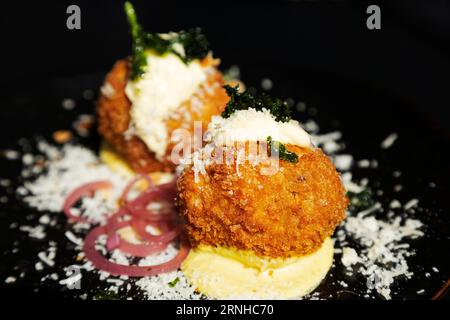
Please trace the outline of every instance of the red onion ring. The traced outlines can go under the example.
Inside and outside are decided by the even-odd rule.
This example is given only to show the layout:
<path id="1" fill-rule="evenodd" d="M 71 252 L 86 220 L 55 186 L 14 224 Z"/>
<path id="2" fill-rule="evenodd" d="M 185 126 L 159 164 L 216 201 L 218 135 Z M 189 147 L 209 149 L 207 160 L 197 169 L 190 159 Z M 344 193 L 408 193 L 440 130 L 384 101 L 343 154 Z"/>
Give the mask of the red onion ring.
<path id="1" fill-rule="evenodd" d="M 170 242 L 177 238 L 182 233 L 181 225 L 171 226 L 171 222 L 176 219 L 173 208 L 159 212 L 146 208 L 150 202 L 156 200 L 164 200 L 170 203 L 174 200 L 176 189 L 176 178 L 165 184 L 155 186 L 149 176 L 139 175 L 130 181 L 125 188 L 120 199 L 123 206 L 107 220 L 107 225 L 94 228 L 89 232 L 84 241 L 83 250 L 87 259 L 91 261 L 96 268 L 108 272 L 113 275 L 127 275 L 133 277 L 149 276 L 172 271 L 178 269 L 182 262 L 186 258 L 189 251 L 189 244 L 182 234 L 180 241 L 180 249 L 176 257 L 169 261 L 156 266 L 129 266 L 113 263 L 96 250 L 95 245 L 96 241 L 101 234 L 108 234 L 107 247 L 108 251 L 117 248 L 121 251 L 137 257 L 145 257 L 165 250 Z M 66 199 L 63 209 L 68 218 L 74 221 L 88 221 L 83 217 L 74 215 L 70 211 L 73 205 L 85 194 L 91 194 L 99 189 L 113 187 L 109 181 L 98 181 L 83 185 L 75 189 Z M 121 238 L 116 231 L 127 226 L 131 226 L 141 238 L 148 242 L 141 244 L 133 244 Z M 135 184 L 143 178 L 149 182 L 150 186 L 134 199 L 128 201 L 128 194 Z M 148 225 L 159 228 L 163 234 L 157 235 L 152 235 L 145 230 Z M 131 216 L 131 220 L 121 221 L 127 216 Z"/>
<path id="2" fill-rule="evenodd" d="M 71 220 L 75 222 L 87 222 L 89 223 L 88 219 L 82 217 L 71 213 L 71 209 L 74 204 L 82 197 L 87 194 L 91 194 L 99 189 L 103 189 L 112 188 L 111 182 L 104 180 L 106 181 L 98 181 L 85 184 L 79 187 L 72 191 L 66 199 L 63 206 L 63 211 L 67 217 Z"/>
<path id="3" fill-rule="evenodd" d="M 155 186 L 153 182 L 153 181 L 149 175 L 139 174 L 131 180 L 126 186 L 119 200 L 121 204 L 125 204 L 129 202 L 128 197 L 128 195 L 134 185 L 139 181 L 143 179 L 144 179 L 148 182 L 149 186 L 147 189 L 153 188 Z"/>
<path id="4" fill-rule="evenodd" d="M 189 245 L 183 235 L 181 238 L 180 249 L 177 255 L 171 260 L 161 264 L 152 266 L 129 266 L 117 264 L 110 261 L 99 253 L 94 246 L 99 236 L 107 233 L 106 227 L 101 226 L 92 229 L 86 237 L 83 246 L 83 250 L 87 259 L 91 261 L 94 266 L 99 269 L 107 272 L 115 276 L 125 275 L 133 277 L 140 277 L 156 275 L 177 270 L 188 254 L 189 250 Z"/>
<path id="5" fill-rule="evenodd" d="M 150 202 L 154 200 L 164 200 L 168 202 L 172 202 L 175 196 L 176 190 L 175 191 L 176 183 L 173 181 L 169 182 L 169 183 L 156 186 L 153 188 L 149 188 L 136 198 L 126 204 L 127 208 L 132 215 L 136 216 L 141 219 L 144 219 L 150 221 L 171 220 L 174 219 L 174 215 L 167 214 L 174 211 L 168 208 L 161 212 L 156 212 L 153 210 L 147 208 Z"/>
<path id="6" fill-rule="evenodd" d="M 166 230 L 163 230 L 160 235 L 153 235 L 146 231 L 146 227 L 150 224 L 148 222 L 141 219 L 133 219 L 131 222 L 132 227 L 141 238 L 150 242 L 160 242 L 167 243 L 175 239 L 181 233 L 182 229 L 180 225 L 170 228 L 166 223 Z M 165 225 L 162 222 L 161 225 Z"/>
<path id="7" fill-rule="evenodd" d="M 160 227 L 163 233 L 169 232 L 169 234 L 162 236 L 154 236 L 154 238 L 149 237 L 144 240 L 150 240 L 143 244 L 133 244 L 123 239 L 118 235 L 117 231 L 122 228 L 128 226 L 133 226 L 134 221 L 138 219 L 133 217 L 128 221 L 118 221 L 123 217 L 125 217 L 128 213 L 125 207 L 122 207 L 121 209 L 110 217 L 106 226 L 108 237 L 106 246 L 109 251 L 116 248 L 126 253 L 139 257 L 143 257 L 160 252 L 167 248 L 168 243 L 176 237 L 169 236 L 171 229 L 167 223 L 146 222 L 144 226 L 151 225 L 155 227 Z M 149 235 L 146 231 L 147 236 Z"/>
<path id="8" fill-rule="evenodd" d="M 170 221 L 175 220 L 175 216 L 171 212 L 167 211 L 161 212 L 156 212 L 152 210 L 140 208 L 133 207 L 129 206 L 131 207 L 128 207 L 130 214 L 137 219 L 145 220 L 146 221 L 153 222 Z"/>
<path id="9" fill-rule="evenodd" d="M 170 202 L 174 200 L 176 193 L 176 183 L 173 181 L 165 184 L 159 185 L 154 188 L 148 189 L 142 193 L 139 197 L 129 202 L 127 206 L 131 209 L 145 209 L 146 207 L 152 200 L 159 199 L 165 200 Z"/>
<path id="10" fill-rule="evenodd" d="M 108 234 L 108 238 L 106 246 L 109 251 L 116 248 L 125 253 L 138 257 L 144 257 L 161 252 L 167 248 L 169 242 L 155 242 L 140 244 L 134 244 L 127 241 L 121 238 L 117 231 L 125 227 L 130 226 L 130 221 L 124 221 L 115 225 L 114 230 L 107 227 Z M 113 233 L 111 236 L 111 231 Z"/>
<path id="11" fill-rule="evenodd" d="M 125 217 L 128 213 L 124 207 L 122 207 L 108 219 L 106 226 L 108 238 L 106 246 L 109 252 L 117 247 L 118 247 L 120 240 L 119 236 L 116 232 L 120 227 L 120 218 Z"/>

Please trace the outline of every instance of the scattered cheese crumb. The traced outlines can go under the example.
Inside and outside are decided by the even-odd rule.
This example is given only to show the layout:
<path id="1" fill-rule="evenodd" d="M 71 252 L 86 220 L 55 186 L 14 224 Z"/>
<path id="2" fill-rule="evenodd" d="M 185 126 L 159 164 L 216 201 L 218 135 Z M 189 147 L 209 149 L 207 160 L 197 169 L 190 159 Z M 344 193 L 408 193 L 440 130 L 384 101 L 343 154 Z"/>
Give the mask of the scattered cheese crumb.
<path id="1" fill-rule="evenodd" d="M 5 283 L 9 284 L 12 283 L 16 282 L 16 277 L 12 276 L 10 276 L 5 279 Z"/>
<path id="2" fill-rule="evenodd" d="M 268 91 L 272 89 L 273 85 L 273 84 L 272 80 L 268 78 L 264 78 L 263 80 L 262 78 L 261 84 L 261 88 L 264 90 Z"/>
<path id="3" fill-rule="evenodd" d="M 398 138 L 398 134 L 396 133 L 392 133 L 384 139 L 381 143 L 381 148 L 386 149 L 390 148 Z"/>
<path id="4" fill-rule="evenodd" d="M 348 247 L 344 247 L 342 256 L 341 261 L 342 262 L 344 266 L 349 267 L 359 262 L 358 254 L 356 252 L 353 248 Z"/>
<path id="5" fill-rule="evenodd" d="M 20 155 L 21 154 L 17 151 L 13 150 L 4 150 L 2 153 L 5 158 L 9 160 L 15 160 L 19 159 Z"/>
<path id="6" fill-rule="evenodd" d="M 361 168 L 369 168 L 371 164 L 369 160 L 365 159 L 364 159 L 357 161 L 357 166 Z"/>
<path id="7" fill-rule="evenodd" d="M 412 199 L 410 200 L 402 207 L 406 210 L 408 210 L 412 208 L 417 206 L 419 202 L 419 200 L 417 199 Z"/>
<path id="8" fill-rule="evenodd" d="M 61 104 L 62 104 L 63 109 L 67 110 L 71 110 L 75 108 L 76 105 L 74 100 L 70 99 L 64 99 Z"/>
<path id="9" fill-rule="evenodd" d="M 392 200 L 389 206 L 391 206 L 389 207 L 393 209 L 397 208 L 401 208 L 402 205 L 401 205 L 400 201 L 399 201 L 395 199 L 393 200 Z"/>
<path id="10" fill-rule="evenodd" d="M 342 155 L 338 155 L 333 157 L 333 160 L 335 165 L 338 170 L 344 171 L 348 171 L 350 168 L 353 162 L 353 157 L 350 155 L 344 154 Z"/>

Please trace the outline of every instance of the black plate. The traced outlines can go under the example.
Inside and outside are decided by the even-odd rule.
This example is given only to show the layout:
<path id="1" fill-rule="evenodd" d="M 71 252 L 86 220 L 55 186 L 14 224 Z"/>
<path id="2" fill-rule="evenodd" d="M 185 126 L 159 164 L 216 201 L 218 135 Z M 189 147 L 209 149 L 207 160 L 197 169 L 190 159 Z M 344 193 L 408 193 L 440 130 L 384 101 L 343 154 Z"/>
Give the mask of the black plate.
<path id="1" fill-rule="evenodd" d="M 375 190 L 383 190 L 383 195 L 374 195 L 375 199 L 386 205 L 395 197 L 403 203 L 412 198 L 419 198 L 421 209 L 414 214 L 425 224 L 425 236 L 411 242 L 417 254 L 407 260 L 415 274 L 411 280 L 400 279 L 392 286 L 394 299 L 432 299 L 450 278 L 450 263 L 448 256 L 450 223 L 448 197 L 450 169 L 444 150 L 450 149 L 450 140 L 423 116 L 417 113 L 405 103 L 385 93 L 343 77 L 280 65 L 248 65 L 240 65 L 243 79 L 250 86 L 259 88 L 262 75 L 273 80 L 274 86 L 271 92 L 277 95 L 306 103 L 307 109 L 303 112 L 296 112 L 294 117 L 299 120 L 314 119 L 320 126 L 322 134 L 336 129 L 342 131 L 347 153 L 351 154 L 357 159 L 378 159 L 379 167 L 374 170 L 355 168 L 351 171 L 357 179 L 367 177 L 370 181 L 369 186 Z M 10 227 L 12 222 L 34 224 L 42 213 L 28 208 L 15 195 L 15 189 L 20 183 L 18 178 L 21 168 L 20 162 L 0 159 L 1 177 L 11 179 L 14 185 L 0 190 L 7 195 L 9 201 L 0 205 L 0 251 L 2 255 L 0 267 L 1 292 L 10 296 L 38 294 L 47 297 L 79 297 L 83 292 L 92 296 L 105 285 L 97 277 L 85 274 L 82 290 L 69 290 L 53 281 L 41 282 L 42 274 L 33 268 L 38 254 L 50 239 L 57 241 L 58 251 L 54 271 L 62 275 L 62 271 L 57 267 L 70 265 L 74 257 L 73 247 L 64 236 L 64 231 L 67 227 L 65 217 L 60 214 L 56 228 L 48 230 L 48 237 L 42 241 L 32 240 L 24 233 Z M 2 99 L 0 112 L 3 125 L 0 129 L 0 142 L 2 149 L 19 149 L 18 139 L 41 136 L 48 139 L 55 130 L 69 128 L 79 113 L 93 113 L 94 101 L 82 98 L 82 92 L 86 89 L 97 90 L 102 80 L 103 74 L 89 74 L 75 77 L 55 78 L 44 95 L 31 95 L 27 98 L 14 98 Z M 339 261 L 317 290 L 321 298 L 360 299 L 365 285 L 364 279 L 355 274 L 351 277 L 346 276 Z M 397 132 L 399 136 L 393 147 L 385 150 L 380 148 L 381 141 L 392 132 Z M 77 138 L 81 144 L 98 149 L 99 137 L 94 133 L 90 138 Z M 72 97 L 78 105 L 73 111 L 66 111 L 61 108 L 61 98 Z M 9 276 L 17 276 L 17 282 L 5 285 L 4 279 Z M 344 280 L 350 285 L 347 289 L 337 286 L 337 280 Z M 393 189 L 396 184 L 402 184 L 404 189 L 396 193 Z M 128 294 L 136 298 L 143 297 L 137 290 Z M 401 171 L 401 177 L 393 177 L 393 171 Z M 440 269 L 438 273 L 430 271 L 433 267 Z M 421 289 L 426 290 L 422 295 L 416 293 Z M 431 277 L 425 277 L 425 272 L 431 272 Z M 19 248 L 17 253 L 12 248 Z"/>

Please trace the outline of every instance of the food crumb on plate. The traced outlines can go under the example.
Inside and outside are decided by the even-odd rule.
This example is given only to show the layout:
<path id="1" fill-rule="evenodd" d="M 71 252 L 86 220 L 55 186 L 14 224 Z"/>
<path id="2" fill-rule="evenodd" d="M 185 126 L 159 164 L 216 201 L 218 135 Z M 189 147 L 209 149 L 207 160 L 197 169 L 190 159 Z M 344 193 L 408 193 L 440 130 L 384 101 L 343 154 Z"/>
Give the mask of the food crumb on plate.
<path id="1" fill-rule="evenodd" d="M 396 133 L 392 133 L 386 137 L 381 143 L 381 148 L 383 149 L 387 149 L 391 147 L 395 142 L 398 138 L 398 134 Z"/>

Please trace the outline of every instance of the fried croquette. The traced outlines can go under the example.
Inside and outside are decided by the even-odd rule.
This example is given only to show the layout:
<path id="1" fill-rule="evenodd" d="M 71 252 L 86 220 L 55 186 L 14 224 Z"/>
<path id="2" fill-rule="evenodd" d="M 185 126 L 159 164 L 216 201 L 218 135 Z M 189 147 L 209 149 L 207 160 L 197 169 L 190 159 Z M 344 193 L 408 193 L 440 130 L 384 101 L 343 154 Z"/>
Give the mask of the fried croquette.
<path id="1" fill-rule="evenodd" d="M 299 158 L 297 163 L 280 160 L 278 171 L 272 175 L 261 175 L 258 167 L 248 163 L 241 164 L 237 175 L 236 165 L 212 164 L 205 167 L 207 173 L 199 175 L 196 183 L 193 170 L 189 168 L 185 169 L 178 181 L 177 206 L 187 225 L 186 229 L 193 246 L 203 245 L 220 246 L 245 250 L 251 250 L 260 256 L 272 258 L 284 258 L 309 254 L 319 249 L 325 239 L 333 234 L 335 228 L 344 218 L 348 201 L 338 173 L 329 158 L 318 148 L 305 148 L 287 144 L 288 150 L 297 154 Z"/>
<path id="2" fill-rule="evenodd" d="M 170 172 L 174 171 L 175 166 L 170 159 L 170 155 L 173 145 L 169 143 L 163 161 L 157 161 L 154 152 L 150 151 L 144 142 L 130 131 L 130 112 L 131 104 L 125 92 L 125 88 L 129 77 L 130 68 L 128 60 L 119 60 L 106 77 L 97 105 L 98 123 L 98 130 L 100 134 L 119 154 L 125 158 L 136 172 L 145 173 L 157 171 Z M 190 100 L 183 102 L 174 114 L 166 121 L 169 137 L 174 130 L 180 128 L 188 129 L 192 134 L 194 130 L 194 121 L 201 121 L 204 131 L 211 117 L 222 112 L 229 98 L 222 87 L 223 83 L 222 75 L 214 66 L 217 62 L 208 56 L 201 61 L 202 65 L 211 65 L 207 78 Z"/>

